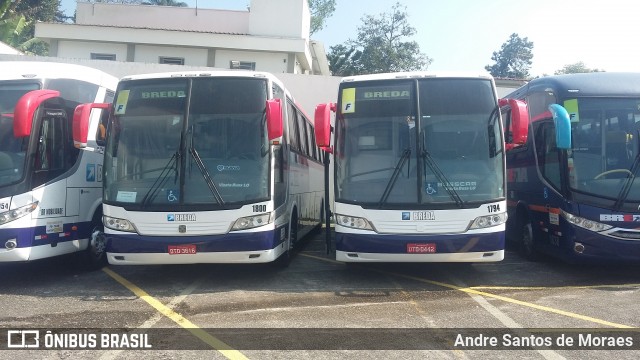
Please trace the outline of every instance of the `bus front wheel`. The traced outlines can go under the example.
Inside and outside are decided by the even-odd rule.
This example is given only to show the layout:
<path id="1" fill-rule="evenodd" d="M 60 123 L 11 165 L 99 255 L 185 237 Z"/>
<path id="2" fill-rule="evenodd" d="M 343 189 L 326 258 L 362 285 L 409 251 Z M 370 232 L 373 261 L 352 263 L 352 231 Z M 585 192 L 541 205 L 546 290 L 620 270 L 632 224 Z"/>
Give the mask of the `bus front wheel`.
<path id="1" fill-rule="evenodd" d="M 281 268 L 285 268 L 289 266 L 293 253 L 294 248 L 297 241 L 298 227 L 297 217 L 295 214 L 291 219 L 288 239 L 286 241 L 285 245 L 287 248 L 284 253 L 281 254 L 275 262 L 276 267 Z M 294 208 L 294 213 L 296 211 Z"/>
<path id="2" fill-rule="evenodd" d="M 520 237 L 519 250 L 521 255 L 530 261 L 534 261 L 538 260 L 539 256 L 538 251 L 535 246 L 534 238 L 532 229 L 532 225 L 528 219 L 524 219 L 521 223 L 520 232 Z"/>
<path id="3" fill-rule="evenodd" d="M 101 220 L 101 216 L 96 215 L 92 221 L 91 226 L 91 231 L 89 237 L 89 242 L 86 249 L 82 252 L 82 260 L 83 266 L 89 270 L 99 270 L 107 264 L 106 247 L 106 240 L 104 234 L 104 229 Z"/>

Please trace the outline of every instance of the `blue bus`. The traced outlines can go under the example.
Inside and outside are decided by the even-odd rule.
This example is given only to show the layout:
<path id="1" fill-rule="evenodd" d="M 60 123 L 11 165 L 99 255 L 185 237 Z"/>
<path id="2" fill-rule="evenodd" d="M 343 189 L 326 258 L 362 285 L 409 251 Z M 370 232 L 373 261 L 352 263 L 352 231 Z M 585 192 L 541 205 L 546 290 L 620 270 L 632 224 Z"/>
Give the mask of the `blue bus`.
<path id="1" fill-rule="evenodd" d="M 507 168 L 508 208 L 507 236 L 517 244 L 525 257 L 533 259 L 544 253 L 572 262 L 607 261 L 640 261 L 640 182 L 636 181 L 640 164 L 640 73 L 607 73 L 603 72 L 552 76 L 535 79 L 510 94 L 501 102 L 507 141 Z M 521 107 L 528 108 L 530 122 L 512 114 L 512 110 Z"/>

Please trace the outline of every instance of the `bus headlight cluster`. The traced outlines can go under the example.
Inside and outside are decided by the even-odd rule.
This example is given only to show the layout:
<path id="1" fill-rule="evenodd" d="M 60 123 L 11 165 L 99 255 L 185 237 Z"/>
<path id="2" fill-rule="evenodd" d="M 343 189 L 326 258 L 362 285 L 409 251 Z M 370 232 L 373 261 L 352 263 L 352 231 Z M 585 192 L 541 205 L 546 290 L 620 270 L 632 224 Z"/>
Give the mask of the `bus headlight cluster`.
<path id="1" fill-rule="evenodd" d="M 0 213 L 0 225 L 8 223 L 24 216 L 34 211 L 38 205 L 38 201 L 19 208 Z"/>
<path id="2" fill-rule="evenodd" d="M 236 220 L 232 227 L 232 231 L 242 230 L 254 228 L 266 225 L 272 222 L 271 212 L 265 214 L 257 215 L 240 218 Z"/>
<path id="3" fill-rule="evenodd" d="M 336 218 L 337 224 L 343 226 L 363 230 L 370 230 L 374 231 L 374 229 L 370 222 L 365 218 L 336 214 Z"/>
<path id="4" fill-rule="evenodd" d="M 495 214 L 477 217 L 473 222 L 469 229 L 478 229 L 496 226 L 500 225 L 505 223 L 507 219 L 507 213 L 501 213 L 499 214 Z"/>
<path id="5" fill-rule="evenodd" d="M 123 219 L 115 218 L 107 216 L 103 216 L 103 223 L 105 227 L 111 229 L 119 231 L 128 232 L 136 232 L 136 230 L 132 223 L 127 220 Z"/>
<path id="6" fill-rule="evenodd" d="M 591 231 L 598 232 L 608 230 L 612 228 L 612 226 L 591 220 L 578 216 L 569 213 L 561 209 L 561 215 L 570 223 L 574 225 Z"/>

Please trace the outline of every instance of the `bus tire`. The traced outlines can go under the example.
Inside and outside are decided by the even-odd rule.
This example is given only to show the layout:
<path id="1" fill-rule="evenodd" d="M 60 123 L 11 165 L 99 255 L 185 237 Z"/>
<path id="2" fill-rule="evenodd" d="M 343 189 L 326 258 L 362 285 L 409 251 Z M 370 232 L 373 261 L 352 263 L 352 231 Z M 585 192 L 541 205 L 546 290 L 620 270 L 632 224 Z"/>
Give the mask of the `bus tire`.
<path id="1" fill-rule="evenodd" d="M 298 225 L 297 220 L 296 209 L 294 208 L 293 212 L 294 214 L 291 219 L 290 226 L 289 235 L 286 241 L 287 250 L 278 257 L 275 262 L 276 267 L 281 268 L 285 268 L 289 266 L 297 240 L 298 232 Z"/>
<path id="2" fill-rule="evenodd" d="M 519 228 L 520 232 L 519 237 L 519 252 L 522 256 L 528 260 L 533 261 L 537 261 L 539 258 L 539 254 L 536 248 L 535 240 L 533 234 L 531 222 L 525 218 L 521 221 L 521 225 Z"/>
<path id="3" fill-rule="evenodd" d="M 102 222 L 102 218 L 100 214 L 96 213 L 93 218 L 91 224 L 91 229 L 88 246 L 82 253 L 82 266 L 88 270 L 99 270 L 107 264 L 106 247 L 106 240 L 104 234 L 104 228 Z"/>

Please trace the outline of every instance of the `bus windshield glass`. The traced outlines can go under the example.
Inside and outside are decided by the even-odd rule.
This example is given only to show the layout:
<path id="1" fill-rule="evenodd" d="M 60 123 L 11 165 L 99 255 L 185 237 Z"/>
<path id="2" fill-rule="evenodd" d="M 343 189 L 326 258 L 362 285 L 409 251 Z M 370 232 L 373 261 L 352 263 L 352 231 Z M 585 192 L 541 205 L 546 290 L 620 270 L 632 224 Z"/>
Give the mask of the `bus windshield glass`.
<path id="1" fill-rule="evenodd" d="M 28 143 L 29 137 L 19 138 L 14 137 L 13 124 L 13 115 L 16 103 L 25 94 L 30 91 L 40 89 L 40 84 L 33 82 L 0 82 L 0 186 L 3 186 L 14 183 L 22 179 L 24 173 L 26 148 Z"/>
<path id="2" fill-rule="evenodd" d="M 177 78 L 123 82 L 116 95 L 113 115 L 110 126 L 105 159 L 105 202 L 117 203 L 149 208 L 172 207 L 186 205 L 212 209 L 265 200 L 269 195 L 268 178 L 269 152 L 265 119 L 265 107 L 267 96 L 267 85 L 264 79 L 222 77 L 218 78 Z"/>
<path id="3" fill-rule="evenodd" d="M 634 183 L 638 173 L 638 161 L 640 142 L 640 99 L 618 98 L 579 98 L 565 101 L 564 105 L 570 114 L 572 131 L 572 148 L 569 152 L 569 179 L 571 188 L 577 191 L 602 197 L 615 198 L 630 181 Z M 631 187 L 625 198 L 629 201 L 640 201 L 640 186 L 635 185 Z"/>
<path id="4" fill-rule="evenodd" d="M 487 79 L 443 78 L 430 78 L 415 80 L 390 80 L 373 82 L 343 83 L 340 92 L 340 115 L 337 119 L 336 156 L 336 198 L 340 201 L 373 207 L 398 206 L 441 206 L 448 207 L 465 206 L 504 198 L 504 159 L 503 143 L 495 96 L 491 81 Z"/>

